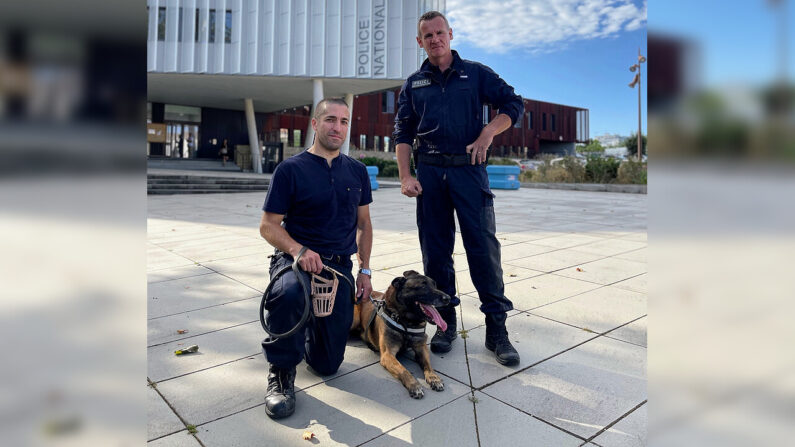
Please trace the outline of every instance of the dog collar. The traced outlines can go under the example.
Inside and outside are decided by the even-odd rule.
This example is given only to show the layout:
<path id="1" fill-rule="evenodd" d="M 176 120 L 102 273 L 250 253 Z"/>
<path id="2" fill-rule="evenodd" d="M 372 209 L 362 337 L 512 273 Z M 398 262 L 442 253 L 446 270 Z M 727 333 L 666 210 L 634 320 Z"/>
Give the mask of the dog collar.
<path id="1" fill-rule="evenodd" d="M 425 333 L 425 326 L 418 328 L 408 328 L 398 323 L 388 315 L 386 313 L 384 310 L 384 301 L 372 300 L 377 310 L 377 314 L 390 326 L 394 329 L 403 332 L 415 334 Z"/>

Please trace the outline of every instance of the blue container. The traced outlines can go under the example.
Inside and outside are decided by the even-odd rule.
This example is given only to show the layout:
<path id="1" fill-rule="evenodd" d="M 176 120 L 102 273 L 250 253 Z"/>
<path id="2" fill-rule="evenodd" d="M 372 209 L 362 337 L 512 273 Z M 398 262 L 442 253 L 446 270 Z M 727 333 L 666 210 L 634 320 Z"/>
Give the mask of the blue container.
<path id="1" fill-rule="evenodd" d="M 369 176 L 371 188 L 371 190 L 377 190 L 379 186 L 378 181 L 377 183 L 376 177 L 379 172 L 379 170 L 377 166 L 366 166 L 367 171 Z"/>
<path id="2" fill-rule="evenodd" d="M 486 167 L 489 181 L 489 185 L 491 189 L 520 189 L 519 177 L 520 171 L 520 166 L 496 165 L 490 165 Z"/>

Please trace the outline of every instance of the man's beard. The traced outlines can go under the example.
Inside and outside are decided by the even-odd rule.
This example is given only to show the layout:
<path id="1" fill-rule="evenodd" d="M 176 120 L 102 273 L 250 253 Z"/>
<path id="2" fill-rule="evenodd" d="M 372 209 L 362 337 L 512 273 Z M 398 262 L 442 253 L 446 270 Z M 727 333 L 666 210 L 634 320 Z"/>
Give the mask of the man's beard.
<path id="1" fill-rule="evenodd" d="M 337 146 L 326 136 L 322 136 L 318 135 L 318 139 L 320 143 L 326 150 L 331 151 L 337 151 L 341 149 L 341 147 L 344 143 L 344 138 Z"/>

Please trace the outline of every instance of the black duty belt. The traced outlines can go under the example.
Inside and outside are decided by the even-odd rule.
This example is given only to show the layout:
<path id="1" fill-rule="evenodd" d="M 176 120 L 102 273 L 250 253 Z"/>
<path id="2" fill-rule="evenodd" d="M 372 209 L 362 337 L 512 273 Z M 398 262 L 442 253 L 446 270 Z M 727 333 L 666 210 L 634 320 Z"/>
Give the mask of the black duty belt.
<path id="1" fill-rule="evenodd" d="M 417 156 L 417 163 L 443 167 L 456 167 L 470 165 L 471 163 L 471 155 L 467 154 L 435 154 L 419 153 Z"/>
<path id="2" fill-rule="evenodd" d="M 350 260 L 350 255 L 346 256 L 340 255 L 332 255 L 334 254 L 329 255 L 319 254 L 319 256 L 323 259 L 332 263 L 343 265 L 345 264 L 343 263 Z"/>

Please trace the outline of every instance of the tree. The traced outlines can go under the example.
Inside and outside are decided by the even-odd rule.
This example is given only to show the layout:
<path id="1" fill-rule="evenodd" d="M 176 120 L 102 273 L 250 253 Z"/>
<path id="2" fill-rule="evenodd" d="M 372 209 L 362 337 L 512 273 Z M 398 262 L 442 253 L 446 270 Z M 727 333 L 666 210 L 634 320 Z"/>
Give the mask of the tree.
<path id="1" fill-rule="evenodd" d="M 604 153 L 605 149 L 598 140 L 591 140 L 586 146 L 577 148 L 577 152 L 584 154 L 589 154 Z"/>
<path id="2" fill-rule="evenodd" d="M 627 148 L 627 156 L 632 157 L 636 157 L 638 152 L 637 147 L 638 140 L 637 133 L 633 133 L 632 135 L 623 141 L 623 145 Z M 642 154 L 645 155 L 647 154 L 647 137 L 644 135 L 642 135 Z"/>

